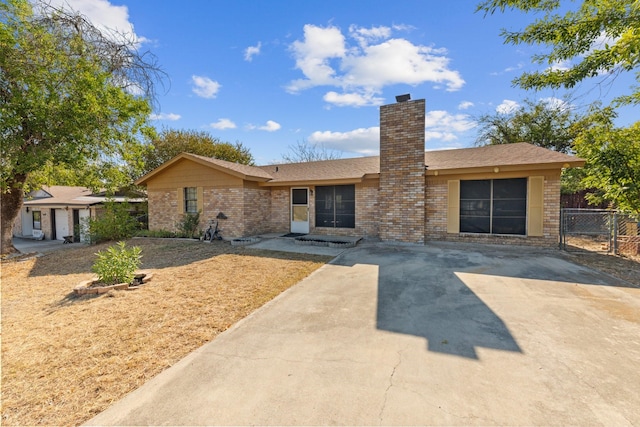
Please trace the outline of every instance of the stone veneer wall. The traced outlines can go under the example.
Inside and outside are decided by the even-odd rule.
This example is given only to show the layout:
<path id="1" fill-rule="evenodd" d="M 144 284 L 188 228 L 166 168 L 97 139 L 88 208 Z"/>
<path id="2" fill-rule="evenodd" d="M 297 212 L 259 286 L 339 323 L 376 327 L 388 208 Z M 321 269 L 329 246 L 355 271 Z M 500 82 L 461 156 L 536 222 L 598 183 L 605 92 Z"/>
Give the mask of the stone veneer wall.
<path id="1" fill-rule="evenodd" d="M 384 241 L 398 241 L 416 243 L 424 243 L 425 231 L 425 167 L 424 163 L 425 139 L 425 99 L 380 106 L 380 175 L 379 208 L 380 238 Z"/>
<path id="2" fill-rule="evenodd" d="M 530 236 L 520 236 L 494 235 L 467 233 L 451 234 L 447 232 L 448 181 L 448 177 L 437 177 L 431 176 L 427 177 L 426 196 L 428 202 L 426 206 L 426 240 L 440 240 L 471 243 L 494 244 L 507 244 L 526 245 L 546 247 L 557 247 L 559 239 L 560 203 L 560 173 L 544 173 L 544 211 L 543 236 L 538 237 Z M 541 175 L 533 171 L 531 175 Z"/>

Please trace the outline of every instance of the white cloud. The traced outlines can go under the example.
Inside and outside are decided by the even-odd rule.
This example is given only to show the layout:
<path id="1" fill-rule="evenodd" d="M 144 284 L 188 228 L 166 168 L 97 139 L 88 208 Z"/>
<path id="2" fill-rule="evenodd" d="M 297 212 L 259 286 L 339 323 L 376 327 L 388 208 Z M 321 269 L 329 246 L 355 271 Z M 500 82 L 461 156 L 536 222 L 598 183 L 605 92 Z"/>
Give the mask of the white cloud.
<path id="1" fill-rule="evenodd" d="M 192 75 L 192 82 L 194 86 L 192 90 L 197 96 L 204 98 L 215 98 L 221 86 L 217 81 L 214 81 L 207 77 L 203 76 Z"/>
<path id="2" fill-rule="evenodd" d="M 320 144 L 329 149 L 357 153 L 363 155 L 377 155 L 379 151 L 380 127 L 370 127 L 368 128 L 361 128 L 346 132 L 318 131 L 312 133 L 308 139 L 310 143 Z M 459 136 L 475 127 L 476 123 L 467 114 L 453 114 L 440 110 L 426 112 L 425 120 L 425 141 L 438 140 L 446 142 L 458 140 Z"/>
<path id="3" fill-rule="evenodd" d="M 518 109 L 520 105 L 516 101 L 505 99 L 503 102 L 496 107 L 496 112 L 500 113 L 501 114 L 510 114 L 514 112 Z"/>
<path id="4" fill-rule="evenodd" d="M 348 35 L 356 42 L 348 44 L 347 39 L 340 29 L 332 26 L 320 27 L 308 24 L 304 26 L 304 39 L 293 42 L 290 47 L 296 62 L 296 68 L 302 72 L 304 78 L 291 81 L 286 90 L 295 93 L 312 87 L 323 86 L 332 86 L 342 89 L 344 93 L 331 92 L 324 96 L 328 102 L 336 101 L 336 105 L 360 105 L 359 103 L 343 102 L 355 93 L 361 94 L 362 98 L 374 99 L 374 95 L 379 95 L 385 86 L 400 84 L 417 85 L 431 82 L 438 88 L 443 88 L 449 91 L 459 90 L 465 83 L 458 71 L 450 69 L 446 49 L 417 45 L 405 39 L 391 37 L 392 32 L 402 27 L 379 27 L 365 28 L 350 26 Z"/>
<path id="5" fill-rule="evenodd" d="M 524 67 L 524 63 L 519 63 L 515 66 L 506 67 L 504 70 L 498 72 L 494 72 L 490 73 L 490 75 L 495 76 L 501 75 L 507 73 L 508 73 L 522 69 Z"/>
<path id="6" fill-rule="evenodd" d="M 247 61 L 251 62 L 253 58 L 253 56 L 260 54 L 261 48 L 261 42 L 257 42 L 259 43 L 255 46 L 250 46 L 245 49 L 245 53 L 244 57 L 245 61 Z"/>
<path id="7" fill-rule="evenodd" d="M 229 119 L 227 118 L 221 118 L 216 122 L 210 123 L 210 125 L 209 126 L 215 129 L 221 130 L 230 129 L 234 129 L 237 127 L 235 123 Z"/>
<path id="8" fill-rule="evenodd" d="M 554 62 L 554 63 L 550 65 L 549 69 L 553 71 L 565 71 L 569 70 L 571 66 L 571 62 L 569 60 L 565 60 L 565 61 Z"/>
<path id="9" fill-rule="evenodd" d="M 425 119 L 425 139 L 428 140 L 436 139 L 444 141 L 452 141 L 458 139 L 458 135 L 467 131 L 476 126 L 476 123 L 467 114 L 452 114 L 443 110 L 434 110 L 426 112 Z"/>
<path id="10" fill-rule="evenodd" d="M 159 120 L 176 121 L 180 119 L 182 117 L 178 114 L 172 113 L 162 113 L 158 114 L 152 114 L 148 117 L 152 120 Z"/>
<path id="11" fill-rule="evenodd" d="M 123 37 L 127 40 L 132 41 L 138 45 L 149 40 L 135 33 L 133 24 L 129 20 L 128 7 L 123 5 L 120 6 L 111 4 L 108 0 L 49 0 L 48 3 L 55 7 L 59 8 L 70 9 L 79 12 L 87 18 L 92 24 L 112 37 L 119 39 Z"/>
<path id="12" fill-rule="evenodd" d="M 469 101 L 463 101 L 458 105 L 458 109 L 461 110 L 465 110 L 474 106 L 474 103 Z"/>
<path id="13" fill-rule="evenodd" d="M 279 130 L 281 127 L 281 125 L 275 121 L 269 120 L 266 123 L 266 125 L 258 127 L 259 130 L 265 130 L 263 131 L 273 132 Z"/>
<path id="14" fill-rule="evenodd" d="M 339 106 L 353 106 L 358 107 L 362 106 L 381 105 L 384 103 L 384 99 L 380 97 L 376 97 L 372 94 L 358 93 L 346 93 L 340 94 L 334 91 L 330 91 L 325 94 L 323 98 L 325 102 Z"/>
<path id="15" fill-rule="evenodd" d="M 452 132 L 436 131 L 425 131 L 425 141 L 436 140 L 444 141 L 449 142 L 456 140 L 457 140 L 457 136 Z"/>
<path id="16" fill-rule="evenodd" d="M 371 43 L 379 40 L 383 40 L 389 38 L 391 34 L 392 29 L 388 27 L 384 26 L 367 28 L 358 27 L 355 25 L 351 25 L 349 28 L 349 33 L 351 37 L 357 40 L 361 47 L 365 47 Z"/>
<path id="17" fill-rule="evenodd" d="M 546 97 L 548 98 L 543 98 L 541 101 L 545 103 L 548 107 L 561 111 L 570 110 L 573 108 L 573 105 L 562 99 L 554 97 Z"/>
<path id="18" fill-rule="evenodd" d="M 363 155 L 375 155 L 379 153 L 379 139 L 380 131 L 379 127 L 371 127 L 369 128 L 361 128 L 346 132 L 317 131 L 312 133 L 308 138 L 309 142 L 316 144 L 320 144 L 329 149 L 357 153 Z"/>

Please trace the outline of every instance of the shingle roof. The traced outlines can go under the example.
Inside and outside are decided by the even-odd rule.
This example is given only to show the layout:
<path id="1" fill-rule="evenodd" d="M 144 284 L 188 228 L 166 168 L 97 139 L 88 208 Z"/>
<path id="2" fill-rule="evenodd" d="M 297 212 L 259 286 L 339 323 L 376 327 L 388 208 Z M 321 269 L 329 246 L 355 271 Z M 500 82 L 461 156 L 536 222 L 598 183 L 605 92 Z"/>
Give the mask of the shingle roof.
<path id="1" fill-rule="evenodd" d="M 379 157 L 363 157 L 359 158 L 355 158 L 308 162 L 261 166 L 260 168 L 269 174 L 273 178 L 268 182 L 273 183 L 295 182 L 308 181 L 332 181 L 362 179 L 366 174 L 379 174 Z"/>
<path id="2" fill-rule="evenodd" d="M 425 164 L 429 171 L 455 169 L 463 169 L 489 167 L 518 166 L 568 163 L 572 165 L 583 163 L 582 159 L 562 153 L 543 148 L 527 143 L 514 143 L 516 144 L 493 145 L 461 149 L 425 152 Z"/>
<path id="3" fill-rule="evenodd" d="M 250 166 L 187 153 L 183 153 L 138 180 L 137 184 L 143 184 L 150 178 L 180 159 L 187 158 L 248 180 L 259 181 L 267 185 L 281 185 L 327 181 L 357 182 L 368 176 L 380 174 L 380 157 L 376 156 L 298 163 L 278 164 L 263 166 Z M 526 143 L 511 144 L 425 152 L 425 164 L 429 172 L 453 170 L 466 170 L 498 167 L 503 168 L 508 167 L 512 170 L 526 167 L 538 169 L 542 167 L 559 168 L 566 164 L 579 167 L 585 163 L 582 159 L 536 146 Z"/>
<path id="4" fill-rule="evenodd" d="M 112 197 L 108 197 L 104 195 L 95 195 L 89 188 L 76 186 L 43 186 L 40 191 L 33 192 L 34 198 L 32 199 L 26 198 L 24 202 L 24 206 L 88 206 L 105 202 L 108 198 L 118 202 L 124 202 L 125 200 L 131 202 L 139 202 L 144 201 L 140 198 L 129 198 L 120 196 Z"/>
<path id="5" fill-rule="evenodd" d="M 270 174 L 264 171 L 258 167 L 241 164 L 227 161 L 219 159 L 202 156 L 193 154 L 189 154 L 189 155 L 200 159 L 205 162 L 230 170 L 247 177 L 251 177 L 268 179 L 272 178 Z"/>
<path id="6" fill-rule="evenodd" d="M 25 200 L 24 205 L 41 205 L 45 204 L 50 205 L 84 205 L 83 203 L 73 200 L 77 198 L 89 196 L 93 193 L 91 190 L 85 187 L 71 186 L 43 186 L 42 190 L 50 195 L 50 197 L 37 197 L 31 200 Z M 43 192 L 38 192 L 38 196 Z"/>

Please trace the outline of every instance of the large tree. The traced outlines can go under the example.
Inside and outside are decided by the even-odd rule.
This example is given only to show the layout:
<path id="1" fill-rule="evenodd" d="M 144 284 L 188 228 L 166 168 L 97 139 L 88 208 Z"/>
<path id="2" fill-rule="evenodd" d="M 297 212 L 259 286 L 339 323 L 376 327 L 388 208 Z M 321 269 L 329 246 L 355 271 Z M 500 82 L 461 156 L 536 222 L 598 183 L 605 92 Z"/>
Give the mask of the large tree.
<path id="1" fill-rule="evenodd" d="M 571 89 L 581 82 L 587 82 L 593 85 L 606 83 L 614 84 L 617 76 L 626 73 L 635 73 L 636 83 L 640 81 L 640 0 L 585 0 L 578 2 L 555 0 L 487 0 L 480 3 L 478 10 L 490 14 L 507 10 L 517 10 L 527 13 L 536 13 L 539 17 L 521 31 L 501 31 L 506 43 L 517 45 L 523 44 L 541 47 L 543 52 L 533 55 L 533 61 L 543 66 L 542 70 L 522 73 L 513 83 L 525 89 Z M 576 152 L 587 160 L 585 171 L 584 186 L 597 185 L 597 196 L 592 196 L 593 200 L 604 198 L 618 208 L 640 215 L 640 195 L 635 184 L 640 174 L 640 164 L 638 160 L 638 121 L 625 128 L 616 127 L 612 124 L 618 107 L 625 105 L 636 105 L 640 103 L 640 85 L 636 85 L 603 108 L 593 108 L 585 123 L 591 124 L 576 140 Z"/>
<path id="2" fill-rule="evenodd" d="M 493 145 L 526 142 L 563 153 L 569 153 L 573 151 L 573 143 L 580 130 L 581 117 L 571 109 L 569 102 L 563 102 L 556 100 L 544 100 L 534 101 L 527 99 L 524 104 L 510 111 L 498 112 L 491 114 L 484 114 L 477 118 L 478 128 L 478 135 L 476 141 L 477 145 Z"/>
<path id="3" fill-rule="evenodd" d="M 578 155 L 586 159 L 585 176 L 582 181 L 583 186 L 587 188 L 595 188 L 599 190 L 587 194 L 587 199 L 592 203 L 597 204 L 609 201 L 615 203 L 616 207 L 624 211 L 636 215 L 640 220 L 640 121 L 626 128 L 616 127 L 614 123 L 615 113 L 611 108 L 598 109 L 589 115 L 585 131 L 581 133 L 574 143 Z"/>
<path id="4" fill-rule="evenodd" d="M 145 147 L 142 172 L 146 173 L 156 168 L 179 154 L 184 152 L 249 165 L 254 165 L 254 159 L 248 148 L 239 142 L 234 143 L 224 142 L 204 131 L 164 129 Z"/>
<path id="5" fill-rule="evenodd" d="M 501 34 L 506 43 L 517 45 L 525 44 L 544 47 L 546 51 L 536 54 L 532 58 L 534 62 L 546 66 L 542 71 L 525 72 L 515 80 L 516 84 L 525 89 L 562 88 L 568 89 L 590 77 L 608 77 L 612 79 L 618 74 L 635 71 L 636 81 L 640 81 L 640 75 L 637 71 L 640 60 L 640 3 L 636 0 L 585 0 L 581 2 L 554 0 L 488 0 L 480 3 L 477 9 L 492 15 L 495 11 L 518 10 L 527 13 L 535 13 L 541 17 L 536 19 L 524 29 L 520 31 L 503 30 Z M 616 98 L 615 103 L 640 103 L 640 86 L 636 86 L 627 95 Z"/>
<path id="6" fill-rule="evenodd" d="M 323 144 L 315 143 L 311 143 L 304 139 L 302 141 L 298 141 L 295 145 L 290 145 L 288 148 L 288 152 L 282 155 L 282 160 L 286 163 L 296 163 L 338 159 L 341 157 L 340 153 L 334 150 L 327 149 Z"/>
<path id="7" fill-rule="evenodd" d="M 152 56 L 139 53 L 136 41 L 119 34 L 99 30 L 80 14 L 52 7 L 43 2 L 32 3 L 26 0 L 4 0 L 0 5 L 0 135 L 2 139 L 0 165 L 1 221 L 0 253 L 4 254 L 15 251 L 11 241 L 13 224 L 20 211 L 24 193 L 30 179 L 45 167 L 61 167 L 78 170 L 103 171 L 102 184 L 108 185 L 111 180 L 122 176 L 121 165 L 138 157 L 141 149 L 140 135 L 150 131 L 147 122 L 155 83 L 161 74 Z"/>

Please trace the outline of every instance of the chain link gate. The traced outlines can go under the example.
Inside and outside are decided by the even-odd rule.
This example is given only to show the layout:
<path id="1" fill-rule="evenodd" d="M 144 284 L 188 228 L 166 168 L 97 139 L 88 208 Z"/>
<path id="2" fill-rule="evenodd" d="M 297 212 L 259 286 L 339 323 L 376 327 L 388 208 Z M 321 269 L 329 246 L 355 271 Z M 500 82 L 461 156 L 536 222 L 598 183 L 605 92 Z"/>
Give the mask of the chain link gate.
<path id="1" fill-rule="evenodd" d="M 619 254 L 639 255 L 640 249 L 640 240 L 638 219 L 614 210 L 596 209 L 563 208 L 561 212 L 560 233 L 560 242 L 561 248 L 568 251 L 573 250 L 586 250 Z"/>

